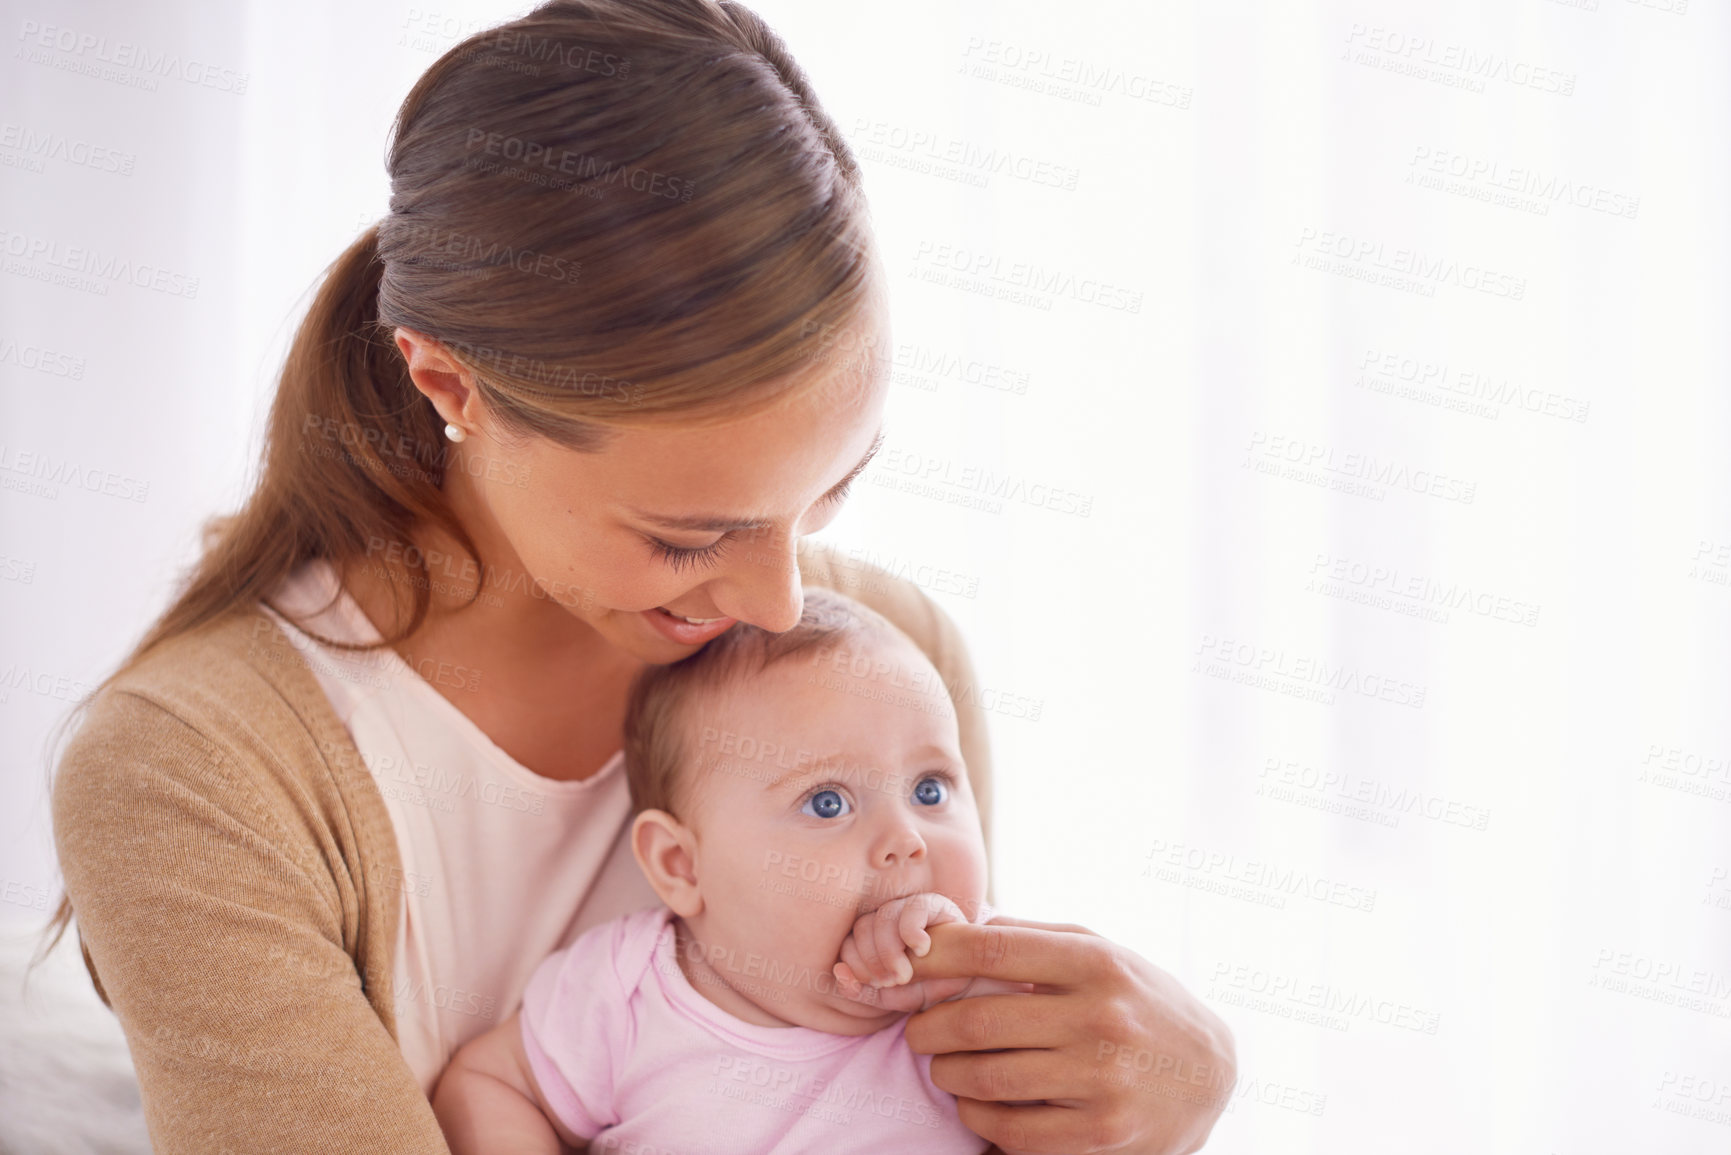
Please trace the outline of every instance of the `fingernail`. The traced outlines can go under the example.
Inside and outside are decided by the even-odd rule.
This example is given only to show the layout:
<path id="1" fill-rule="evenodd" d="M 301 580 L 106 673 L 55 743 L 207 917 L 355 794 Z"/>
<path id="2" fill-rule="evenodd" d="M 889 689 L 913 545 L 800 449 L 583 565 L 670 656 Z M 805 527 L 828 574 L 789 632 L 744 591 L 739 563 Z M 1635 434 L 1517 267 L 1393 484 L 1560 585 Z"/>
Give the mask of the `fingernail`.
<path id="1" fill-rule="evenodd" d="M 917 957 L 925 957 L 929 952 L 931 944 L 929 939 L 924 942 L 914 947 L 913 949 Z"/>

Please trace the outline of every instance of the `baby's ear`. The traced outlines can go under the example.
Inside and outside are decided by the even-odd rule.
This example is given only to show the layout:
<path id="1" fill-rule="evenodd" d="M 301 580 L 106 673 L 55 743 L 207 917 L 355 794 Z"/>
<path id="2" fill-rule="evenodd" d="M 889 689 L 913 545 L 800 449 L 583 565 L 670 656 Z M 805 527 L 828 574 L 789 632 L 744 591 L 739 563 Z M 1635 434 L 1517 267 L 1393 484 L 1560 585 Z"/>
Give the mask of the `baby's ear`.
<path id="1" fill-rule="evenodd" d="M 633 853 L 647 880 L 666 906 L 682 918 L 690 918 L 702 913 L 703 903 L 692 852 L 693 838 L 688 828 L 672 815 L 659 809 L 646 809 L 634 817 L 630 840 Z"/>

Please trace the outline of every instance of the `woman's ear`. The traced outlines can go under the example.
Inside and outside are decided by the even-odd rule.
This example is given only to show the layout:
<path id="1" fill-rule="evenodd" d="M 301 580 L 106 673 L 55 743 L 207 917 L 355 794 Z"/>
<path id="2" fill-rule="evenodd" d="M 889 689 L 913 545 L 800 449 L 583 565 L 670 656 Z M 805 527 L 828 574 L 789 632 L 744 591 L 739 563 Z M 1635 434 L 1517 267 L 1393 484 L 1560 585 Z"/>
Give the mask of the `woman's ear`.
<path id="1" fill-rule="evenodd" d="M 643 873 L 664 904 L 682 918 L 690 918 L 702 913 L 703 903 L 692 850 L 695 841 L 689 829 L 667 812 L 657 809 L 641 811 L 634 819 L 631 834 L 632 851 Z"/>
<path id="2" fill-rule="evenodd" d="M 471 429 L 476 427 L 479 415 L 471 373 L 452 357 L 441 342 L 400 325 L 393 330 L 394 340 L 405 360 L 411 380 L 417 389 L 432 401 L 442 420 Z"/>

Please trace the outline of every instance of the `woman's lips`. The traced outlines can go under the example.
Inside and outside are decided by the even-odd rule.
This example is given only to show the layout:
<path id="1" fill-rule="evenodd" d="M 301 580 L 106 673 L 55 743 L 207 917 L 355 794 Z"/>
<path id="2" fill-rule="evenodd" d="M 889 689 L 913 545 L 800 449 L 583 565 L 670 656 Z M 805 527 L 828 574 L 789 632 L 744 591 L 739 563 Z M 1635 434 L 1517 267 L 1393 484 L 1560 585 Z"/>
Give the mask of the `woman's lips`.
<path id="1" fill-rule="evenodd" d="M 729 617 L 722 617 L 703 623 L 691 623 L 661 607 L 641 612 L 648 623 L 658 632 L 670 640 L 683 645 L 700 645 L 725 632 L 736 620 Z"/>

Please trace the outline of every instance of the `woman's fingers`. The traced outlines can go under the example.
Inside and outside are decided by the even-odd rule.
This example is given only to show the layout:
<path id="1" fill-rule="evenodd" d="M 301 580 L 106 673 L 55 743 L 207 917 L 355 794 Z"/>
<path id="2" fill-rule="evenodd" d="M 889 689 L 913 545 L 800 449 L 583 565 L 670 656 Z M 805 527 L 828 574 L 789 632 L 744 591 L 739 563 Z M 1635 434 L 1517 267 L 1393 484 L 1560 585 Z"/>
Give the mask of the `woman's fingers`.
<path id="1" fill-rule="evenodd" d="M 943 1002 L 910 1018 L 905 1029 L 905 1039 L 914 1052 L 936 1054 L 1008 1049 L 1039 1049 L 1060 1046 L 1074 1037 L 1077 1025 L 1071 1020 L 1076 1008 L 1067 996 L 1040 994 L 995 994 Z"/>
<path id="2" fill-rule="evenodd" d="M 1107 954 L 1098 949 L 1099 937 L 1082 929 L 1048 929 L 1046 924 L 1014 924 L 996 921 L 985 925 L 963 922 L 947 923 L 930 929 L 931 950 L 912 964 L 915 979 L 962 976 L 995 978 L 1007 981 L 1031 982 L 1054 988 L 1068 988 L 1089 980 Z"/>
<path id="3" fill-rule="evenodd" d="M 984 921 L 991 925 L 1005 925 L 1088 935 L 1100 937 L 1090 929 L 1073 924 L 1046 923 L 994 914 Z"/>
<path id="4" fill-rule="evenodd" d="M 958 1096 L 958 1112 L 971 1129 L 1006 1151 L 1020 1154 L 1070 1150 L 1173 1152 L 1198 1150 L 1226 1105 L 1237 1078 L 1237 1059 L 1229 1027 L 1168 974 L 1131 952 L 1085 930 L 1004 923 L 933 927 L 931 953 L 914 962 L 919 982 L 961 971 L 995 981 L 1036 983 L 1034 993 L 990 995 L 939 1004 L 909 1019 L 904 1036 L 913 1051 L 932 1054 L 931 1077 L 936 1085 Z"/>
<path id="5" fill-rule="evenodd" d="M 922 901 L 908 904 L 899 918 L 902 941 L 920 958 L 930 950 L 930 937 L 926 928 L 948 922 L 968 921 L 961 909 L 947 897 L 935 892 L 920 896 Z"/>
<path id="6" fill-rule="evenodd" d="M 917 1011 L 922 1010 L 964 993 L 977 980 L 959 979 L 942 979 L 911 983 L 893 990 L 909 989 L 921 991 L 922 996 L 920 1004 L 909 1009 Z"/>
<path id="7" fill-rule="evenodd" d="M 932 1058 L 931 1077 L 934 1084 L 956 1096 L 984 1102 L 1013 1103 L 1041 1102 L 1073 1110 L 1096 1096 L 1100 1086 L 1063 1054 L 1051 1050 L 1023 1049 L 991 1053 L 983 1052 L 940 1054 Z"/>
<path id="8" fill-rule="evenodd" d="M 1079 1150 L 1076 1137 L 1078 1112 L 1076 1108 L 1053 1105 L 1007 1105 L 1003 1103 L 958 1097 L 957 1106 L 959 1120 L 974 1133 L 992 1141 L 1000 1151 L 1026 1152 L 1030 1155 L 1062 1155 Z"/>

